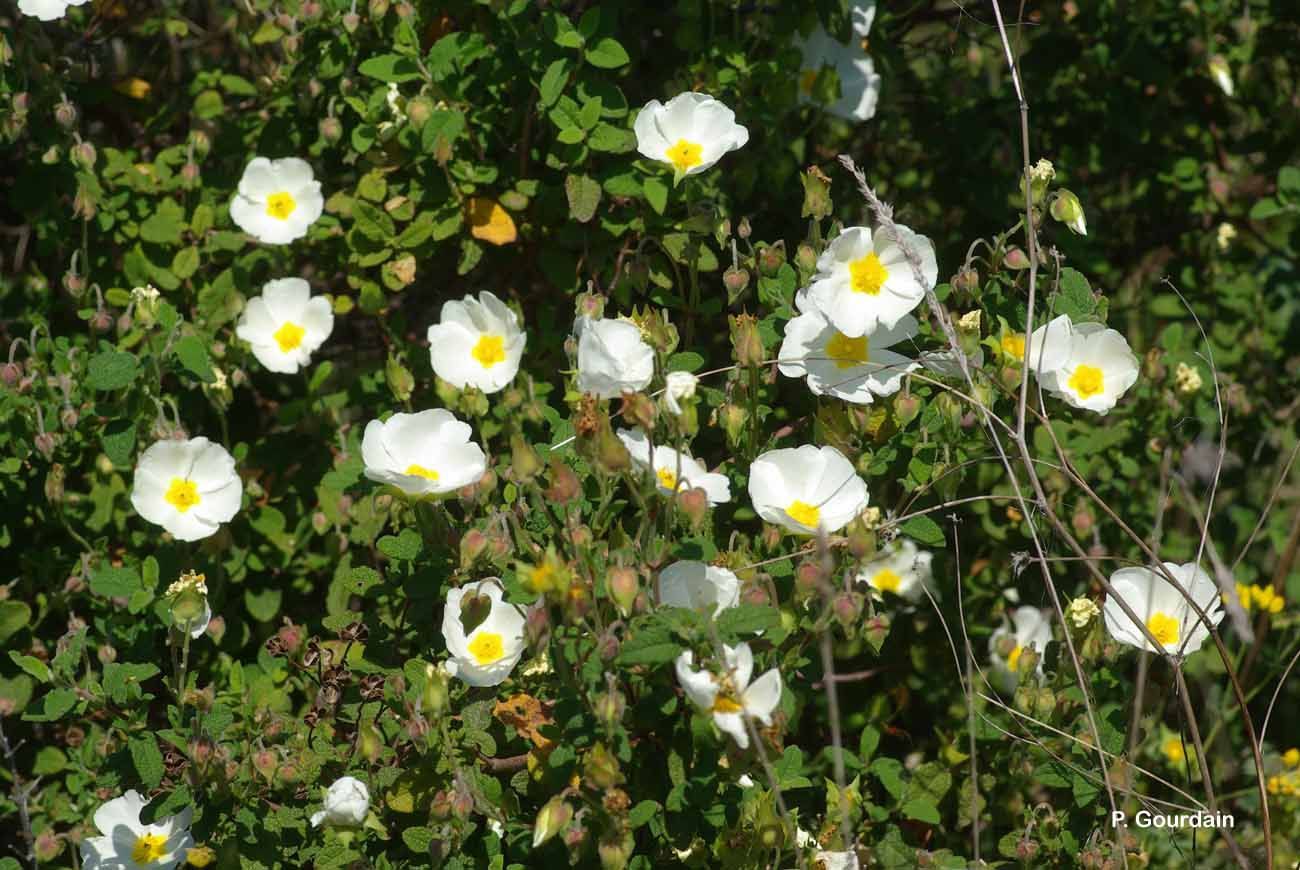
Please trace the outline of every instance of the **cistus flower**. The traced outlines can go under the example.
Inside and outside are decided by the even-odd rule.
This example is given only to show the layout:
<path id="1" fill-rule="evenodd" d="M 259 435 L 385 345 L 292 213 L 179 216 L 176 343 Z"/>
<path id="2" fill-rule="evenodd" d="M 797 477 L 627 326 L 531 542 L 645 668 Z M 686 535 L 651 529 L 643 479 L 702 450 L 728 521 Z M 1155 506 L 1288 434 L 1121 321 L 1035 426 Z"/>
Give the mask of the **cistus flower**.
<path id="1" fill-rule="evenodd" d="M 872 560 L 863 564 L 856 578 L 858 582 L 866 584 L 878 593 L 890 593 L 911 602 L 918 601 L 932 581 L 932 553 L 919 549 L 914 542 L 906 538 L 899 538 L 889 544 Z"/>
<path id="2" fill-rule="evenodd" d="M 632 459 L 638 468 L 652 470 L 656 478 L 656 486 L 661 493 L 671 495 L 681 490 L 700 488 L 706 492 L 710 505 L 725 503 L 731 500 L 730 484 L 725 475 L 710 472 L 690 455 L 662 445 L 653 445 L 641 429 L 623 430 L 617 433 Z"/>
<path id="3" fill-rule="evenodd" d="M 665 377 L 665 388 L 663 396 L 663 402 L 668 411 L 675 415 L 680 415 L 683 411 L 681 401 L 694 397 L 698 381 L 697 377 L 690 372 L 677 371 L 668 373 Z"/>
<path id="4" fill-rule="evenodd" d="M 823 532 L 829 534 L 841 529 L 866 509 L 869 498 L 867 486 L 846 457 L 834 447 L 805 445 L 797 448 L 785 448 L 765 452 L 755 459 L 749 470 L 749 493 L 756 512 L 766 521 L 783 527 L 797 534 L 808 535 Z"/>
<path id="5" fill-rule="evenodd" d="M 1086 219 L 1081 204 L 1076 195 L 1066 189 L 1061 189 L 1056 194 L 1050 207 L 1052 217 L 1068 226 L 1070 230 L 1076 234 L 1086 236 L 1087 232 Z"/>
<path id="6" fill-rule="evenodd" d="M 83 5 L 90 0 L 18 0 L 18 9 L 22 14 L 35 17 L 42 21 L 52 21 L 62 19 L 69 7 Z"/>
<path id="7" fill-rule="evenodd" d="M 1197 652 L 1209 634 L 1211 626 L 1217 626 L 1224 616 L 1221 606 L 1219 588 L 1209 575 L 1195 563 L 1177 564 L 1166 562 L 1162 566 L 1207 615 L 1208 625 L 1194 611 L 1181 591 L 1169 582 L 1163 574 L 1144 567 L 1125 567 L 1111 574 L 1110 582 L 1115 594 L 1107 596 L 1103 609 L 1106 628 L 1116 641 L 1148 651 L 1182 656 Z M 1155 647 L 1118 603 L 1123 600 L 1160 645 Z"/>
<path id="8" fill-rule="evenodd" d="M 640 111 L 634 124 L 638 151 L 647 158 L 671 165 L 678 178 L 707 171 L 725 154 L 744 146 L 749 138 L 748 129 L 735 123 L 735 113 L 710 95 L 685 91 L 664 104 L 652 99 Z"/>
<path id="9" fill-rule="evenodd" d="M 486 457 L 479 445 L 472 442 L 472 428 L 444 409 L 431 409 L 416 413 L 394 413 L 387 421 L 373 420 L 367 424 L 361 443 L 365 477 L 377 482 L 393 485 L 408 495 L 417 496 L 446 494 L 478 481 L 487 469 Z"/>
<path id="10" fill-rule="evenodd" d="M 330 785 L 323 799 L 323 809 L 312 814 L 310 821 L 314 828 L 324 824 L 341 827 L 360 827 L 364 822 L 369 810 L 370 794 L 366 784 L 351 776 L 343 776 Z"/>
<path id="11" fill-rule="evenodd" d="M 819 850 L 815 852 L 813 866 L 814 870 L 859 870 L 860 864 L 855 852 L 831 852 Z"/>
<path id="12" fill-rule="evenodd" d="M 738 605 L 740 600 L 740 582 L 736 575 L 728 569 L 698 561 L 682 560 L 667 566 L 660 571 L 657 583 L 659 606 L 674 607 L 705 612 L 715 616 L 724 610 Z"/>
<path id="13" fill-rule="evenodd" d="M 150 522 L 161 526 L 178 540 L 195 541 L 209 537 L 216 532 L 221 524 L 231 520 L 239 510 L 243 489 L 233 458 L 223 447 L 200 436 L 183 441 L 167 440 L 154 443 L 140 456 L 135 470 L 131 499 L 132 506 L 140 516 Z"/>
<path id="14" fill-rule="evenodd" d="M 447 663 L 448 672 L 471 686 L 480 687 L 496 686 L 508 678 L 525 650 L 525 617 L 513 606 L 504 601 L 499 579 L 491 578 L 448 590 L 442 624 L 442 634 L 451 658 Z M 464 621 L 466 595 L 473 596 L 480 602 L 479 623 L 467 627 Z M 485 612 L 483 602 L 486 598 Z"/>
<path id="15" fill-rule="evenodd" d="M 816 79 L 822 68 L 828 66 L 834 69 L 840 82 L 838 99 L 825 105 L 826 111 L 845 120 L 866 121 L 875 115 L 882 81 L 881 76 L 875 72 L 873 60 L 865 52 L 864 44 L 875 16 L 875 2 L 856 2 L 851 10 L 854 42 L 843 43 L 834 38 L 819 23 L 806 39 L 797 39 L 802 55 L 799 83 L 799 98 L 802 103 L 813 100 Z"/>
<path id="16" fill-rule="evenodd" d="M 150 803 L 134 790 L 128 790 L 125 794 L 102 805 L 94 814 L 94 824 L 103 836 L 86 838 L 81 844 L 82 870 L 121 870 L 147 867 L 168 870 L 177 866 L 185 860 L 186 851 L 195 844 L 189 830 L 192 812 L 188 807 L 180 813 L 146 825 L 140 821 L 141 810 Z"/>
<path id="17" fill-rule="evenodd" d="M 795 378 L 804 377 L 811 391 L 817 395 L 829 395 L 852 403 L 870 404 L 875 396 L 887 396 L 899 391 L 903 375 L 921 367 L 916 361 L 887 349 L 914 338 L 919 330 L 916 319 L 907 314 L 891 327 L 880 326 L 869 335 L 850 337 L 833 326 L 820 311 L 808 304 L 806 296 L 800 293 L 795 302 L 803 312 L 786 323 L 783 343 L 778 353 L 779 369 L 784 376 Z"/>
<path id="18" fill-rule="evenodd" d="M 1027 343 L 1024 333 L 1005 331 L 999 341 L 999 347 L 1005 356 L 1018 363 L 1023 362 L 1027 349 L 1030 355 L 1030 372 L 1040 376 L 1046 373 L 1058 371 L 1068 360 L 1072 349 L 1074 329 L 1071 319 L 1066 315 L 1060 315 L 1050 321 L 1035 328 Z"/>
<path id="19" fill-rule="evenodd" d="M 624 392 L 638 392 L 649 384 L 654 374 L 654 350 L 643 339 L 636 325 L 625 320 L 593 319 L 581 316 L 575 320 L 574 332 L 578 339 L 577 362 L 577 387 L 580 392 L 593 394 L 604 399 L 619 398 Z"/>
<path id="20" fill-rule="evenodd" d="M 847 227 L 826 249 L 818 259 L 816 272 L 807 290 L 807 299 L 840 333 L 854 338 L 873 333 L 878 327 L 893 328 L 923 300 L 926 290 L 935 286 L 938 273 L 934 248 L 929 239 L 902 225 L 896 225 L 901 241 L 919 257 L 925 285 L 918 283 L 900 245 L 882 232 L 874 233 L 867 227 Z"/>
<path id="21" fill-rule="evenodd" d="M 287 244 L 305 235 L 309 227 L 322 215 L 324 202 L 319 182 L 315 181 L 311 165 L 298 158 L 268 159 L 260 156 L 254 158 L 246 167 L 230 206 L 231 217 L 240 228 L 265 244 Z"/>
<path id="22" fill-rule="evenodd" d="M 1105 416 L 1138 378 L 1138 362 L 1123 335 L 1098 323 L 1074 324 L 1068 357 L 1057 369 L 1040 372 L 1040 381 L 1044 387 L 1074 407 L 1093 411 Z"/>
<path id="23" fill-rule="evenodd" d="M 782 684 L 779 669 L 772 668 L 750 684 L 753 668 L 753 656 L 748 643 L 741 643 L 734 647 L 723 646 L 725 671 L 720 675 L 694 669 L 694 654 L 688 650 L 680 654 L 675 663 L 677 677 L 688 698 L 701 710 L 710 714 L 716 727 L 733 738 L 741 750 L 749 747 L 749 738 L 744 718 L 756 719 L 765 726 L 771 725 L 772 715 L 780 701 Z"/>
<path id="24" fill-rule="evenodd" d="M 1010 691 L 1018 684 L 1022 654 L 1031 647 L 1039 655 L 1035 675 L 1040 681 L 1043 677 L 1042 657 L 1052 639 L 1051 622 L 1047 613 L 1035 607 L 1024 606 L 1016 609 L 1011 615 L 1011 627 L 1005 622 L 994 631 L 990 639 L 990 654 L 994 675 L 1004 690 Z M 1011 638 L 1014 642 L 1006 652 L 1002 652 L 1003 638 Z"/>
<path id="25" fill-rule="evenodd" d="M 285 278 L 270 281 L 263 286 L 261 295 L 249 300 L 236 327 L 236 335 L 250 344 L 253 354 L 264 367 L 275 373 L 293 374 L 310 363 L 312 355 L 332 333 L 334 317 L 330 301 L 323 296 L 311 296 L 309 282 L 299 278 Z"/>
<path id="26" fill-rule="evenodd" d="M 517 315 L 491 292 L 483 291 L 475 298 L 469 295 L 460 300 L 443 303 L 439 322 L 429 326 L 427 333 L 432 366 L 437 376 L 460 389 L 471 386 L 487 394 L 498 392 L 510 384 L 517 374 L 527 337 L 520 328 Z"/>

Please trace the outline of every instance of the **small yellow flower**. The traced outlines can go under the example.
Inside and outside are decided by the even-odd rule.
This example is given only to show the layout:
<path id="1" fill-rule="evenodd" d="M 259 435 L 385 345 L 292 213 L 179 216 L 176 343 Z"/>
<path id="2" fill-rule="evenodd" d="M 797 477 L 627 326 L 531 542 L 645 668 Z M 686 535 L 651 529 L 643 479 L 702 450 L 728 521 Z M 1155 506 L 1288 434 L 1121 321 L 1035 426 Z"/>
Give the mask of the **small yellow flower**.
<path id="1" fill-rule="evenodd" d="M 1086 627 L 1100 612 L 1095 602 L 1085 597 L 1072 599 L 1066 610 L 1066 615 L 1076 627 L 1081 629 Z"/>
<path id="2" fill-rule="evenodd" d="M 1199 391 L 1203 385 L 1203 379 L 1198 369 L 1185 363 L 1179 362 L 1175 372 L 1175 390 L 1182 395 L 1190 395 Z"/>
<path id="3" fill-rule="evenodd" d="M 1300 748 L 1293 748 L 1287 750 L 1282 756 L 1282 760 L 1285 765 L 1292 768 L 1300 767 Z"/>

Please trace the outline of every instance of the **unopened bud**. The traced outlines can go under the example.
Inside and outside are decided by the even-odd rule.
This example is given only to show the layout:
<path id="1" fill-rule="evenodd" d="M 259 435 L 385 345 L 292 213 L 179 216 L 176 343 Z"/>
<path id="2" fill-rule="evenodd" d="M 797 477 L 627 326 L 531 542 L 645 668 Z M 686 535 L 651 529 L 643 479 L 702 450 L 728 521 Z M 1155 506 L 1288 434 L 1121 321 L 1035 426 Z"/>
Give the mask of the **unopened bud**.
<path id="1" fill-rule="evenodd" d="M 896 394 L 893 403 L 893 407 L 896 419 L 900 428 L 904 427 L 918 416 L 922 403 L 920 397 L 907 392 Z"/>
<path id="2" fill-rule="evenodd" d="M 818 258 L 814 249 L 806 243 L 801 243 L 796 250 L 796 255 L 795 264 L 802 274 L 810 274 L 815 271 Z"/>
<path id="3" fill-rule="evenodd" d="M 538 813 L 535 820 L 532 845 L 534 850 L 548 841 L 565 828 L 573 817 L 573 811 L 570 805 L 561 797 L 557 795 L 549 800 Z"/>
<path id="4" fill-rule="evenodd" d="M 634 602 L 639 591 L 639 579 L 634 569 L 620 566 L 610 569 L 607 579 L 607 583 L 610 595 L 622 615 L 626 617 L 631 613 Z"/>
<path id="5" fill-rule="evenodd" d="M 548 470 L 549 487 L 543 492 L 548 501 L 562 505 L 570 502 L 577 497 L 581 489 L 581 484 L 575 472 L 557 456 L 553 455 L 550 460 Z"/>
<path id="6" fill-rule="evenodd" d="M 612 689 L 608 692 L 599 694 L 594 700 L 593 708 L 598 720 L 609 730 L 620 724 L 626 708 L 626 697 L 616 689 Z"/>
<path id="7" fill-rule="evenodd" d="M 623 782 L 618 760 L 603 743 L 596 743 L 585 755 L 583 766 L 583 774 L 586 781 L 595 788 L 602 791 L 613 787 Z"/>
<path id="8" fill-rule="evenodd" d="M 739 222 L 736 229 L 736 233 L 739 238 L 746 241 L 752 235 L 752 229 L 748 217 L 742 217 Z"/>
<path id="9" fill-rule="evenodd" d="M 706 490 L 698 488 L 679 490 L 676 496 L 678 507 L 696 529 L 702 524 L 708 513 L 709 504 Z"/>
<path id="10" fill-rule="evenodd" d="M 51 458 L 57 445 L 57 439 L 54 434 L 47 432 L 43 432 L 36 435 L 34 439 L 34 447 L 47 459 Z"/>
<path id="11" fill-rule="evenodd" d="M 620 413 L 624 420 L 630 420 L 647 433 L 652 432 L 655 427 L 657 416 L 655 403 L 643 393 L 624 394 L 622 407 Z"/>
<path id="12" fill-rule="evenodd" d="M 78 118 L 78 112 L 76 108 L 65 96 L 55 107 L 54 116 L 57 123 L 65 129 L 70 129 L 76 125 Z"/>
<path id="13" fill-rule="evenodd" d="M 342 23 L 345 29 L 349 33 L 355 33 L 360 24 L 360 16 L 353 12 L 347 12 L 342 17 Z"/>
<path id="14" fill-rule="evenodd" d="M 468 570 L 480 557 L 485 551 L 489 543 L 487 535 L 477 528 L 470 528 L 461 538 L 459 547 L 460 553 L 460 563 L 462 570 Z"/>
<path id="15" fill-rule="evenodd" d="M 539 456 L 530 444 L 521 436 L 517 434 L 511 437 L 511 472 L 515 481 L 521 483 L 527 483 L 533 480 L 541 470 L 542 464 Z"/>
<path id="16" fill-rule="evenodd" d="M 1030 264 L 1029 259 L 1023 250 L 1017 247 L 1012 247 L 1006 253 L 1003 260 L 1004 265 L 1010 269 L 1019 271 L 1029 268 Z"/>
<path id="17" fill-rule="evenodd" d="M 950 282 L 954 289 L 968 294 L 976 292 L 979 288 L 979 275 L 977 271 L 971 268 L 961 268 L 952 278 Z"/>
<path id="18" fill-rule="evenodd" d="M 758 327 L 757 318 L 747 313 L 729 316 L 734 356 L 739 365 L 749 367 L 761 365 L 764 359 L 764 346 Z"/>
<path id="19" fill-rule="evenodd" d="M 779 242 L 775 245 L 764 246 L 758 253 L 758 265 L 760 273 L 767 277 L 775 277 L 781 266 L 786 262 L 786 257 L 783 243 Z"/>
<path id="20" fill-rule="evenodd" d="M 73 162 L 81 168 L 89 169 L 94 167 L 97 157 L 96 148 L 89 142 L 83 141 L 72 147 L 70 154 Z"/>
<path id="21" fill-rule="evenodd" d="M 318 127 L 321 138 L 326 142 L 332 144 L 338 142 L 342 137 L 343 132 L 341 123 L 338 118 L 332 116 L 328 116 L 320 120 Z"/>
<path id="22" fill-rule="evenodd" d="M 1071 231 L 1076 234 L 1086 236 L 1087 232 L 1086 219 L 1081 204 L 1076 195 L 1066 189 L 1061 189 L 1056 194 L 1050 206 L 1050 212 L 1053 218 L 1067 225 Z"/>
<path id="23" fill-rule="evenodd" d="M 635 841 L 630 831 L 615 828 L 611 828 L 604 833 L 598 843 L 597 850 L 602 870 L 624 870 L 632 856 L 635 846 Z"/>
<path id="24" fill-rule="evenodd" d="M 394 356 L 389 355 L 385 369 L 386 380 L 393 395 L 399 402 L 404 402 L 409 399 L 414 387 L 414 378 L 411 372 Z"/>
<path id="25" fill-rule="evenodd" d="M 746 290 L 750 282 L 750 275 L 747 269 L 731 266 L 723 273 L 723 282 L 727 292 L 729 302 L 735 302 Z"/>
<path id="26" fill-rule="evenodd" d="M 857 623 L 861 612 L 861 601 L 854 595 L 850 593 L 839 593 L 832 603 L 832 609 L 835 617 L 846 630 Z"/>

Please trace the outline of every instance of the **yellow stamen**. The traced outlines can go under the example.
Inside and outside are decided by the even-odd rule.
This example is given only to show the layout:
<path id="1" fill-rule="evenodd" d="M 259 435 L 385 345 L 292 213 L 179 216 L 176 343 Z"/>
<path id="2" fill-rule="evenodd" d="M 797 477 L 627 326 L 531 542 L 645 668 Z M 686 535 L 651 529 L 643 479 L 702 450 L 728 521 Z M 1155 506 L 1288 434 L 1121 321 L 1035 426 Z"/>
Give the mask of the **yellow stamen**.
<path id="1" fill-rule="evenodd" d="M 272 334 L 282 353 L 288 353 L 301 345 L 305 332 L 304 328 L 295 323 L 287 321 Z"/>
<path id="2" fill-rule="evenodd" d="M 297 209 L 297 204 L 292 195 L 286 191 L 274 193 L 267 197 L 266 211 L 267 215 L 282 221 L 287 219 Z"/>
<path id="3" fill-rule="evenodd" d="M 871 585 L 876 589 L 897 594 L 901 586 L 902 578 L 895 572 L 888 568 L 885 568 L 876 573 L 871 580 Z"/>
<path id="4" fill-rule="evenodd" d="M 468 645 L 468 651 L 480 665 L 489 665 L 499 660 L 504 655 L 504 645 L 502 635 L 492 632 L 482 631 L 477 633 L 473 640 Z"/>
<path id="5" fill-rule="evenodd" d="M 665 156 L 679 172 L 685 172 L 698 165 L 702 162 L 702 145 L 684 139 L 680 139 L 667 150 Z"/>
<path id="6" fill-rule="evenodd" d="M 818 507 L 796 499 L 786 510 L 787 514 L 798 523 L 809 528 L 817 528 L 819 523 L 820 511 Z"/>
<path id="7" fill-rule="evenodd" d="M 656 475 L 660 486 L 667 490 L 675 492 L 678 487 L 678 481 L 677 476 L 673 470 L 668 468 L 661 468 L 656 471 Z"/>
<path id="8" fill-rule="evenodd" d="M 1025 349 L 1025 335 L 1018 333 L 1012 333 L 1004 336 L 1001 340 L 1001 348 L 1005 354 L 1017 360 L 1023 360 Z"/>
<path id="9" fill-rule="evenodd" d="M 1179 640 L 1179 624 L 1177 620 L 1162 611 L 1158 611 L 1150 616 L 1147 622 L 1147 627 L 1153 637 L 1163 646 L 1175 645 Z"/>
<path id="10" fill-rule="evenodd" d="M 505 361 L 506 357 L 504 346 L 504 337 L 499 335 L 483 334 L 473 348 L 471 354 L 485 369 Z"/>
<path id="11" fill-rule="evenodd" d="M 825 346 L 826 355 L 835 362 L 837 368 L 846 369 L 865 364 L 869 361 L 869 347 L 867 335 L 852 339 L 837 331 Z"/>
<path id="12" fill-rule="evenodd" d="M 1084 364 L 1078 366 L 1069 379 L 1067 384 L 1080 398 L 1087 399 L 1104 391 L 1104 379 L 1103 372 L 1098 368 Z"/>
<path id="13" fill-rule="evenodd" d="M 1161 746 L 1162 752 L 1170 763 L 1176 765 L 1182 764 L 1186 760 L 1186 755 L 1181 740 L 1176 736 L 1170 736 L 1164 740 Z"/>
<path id="14" fill-rule="evenodd" d="M 740 712 L 744 709 L 741 704 L 729 697 L 719 694 L 715 700 L 711 712 L 718 713 L 735 713 Z"/>
<path id="15" fill-rule="evenodd" d="M 1007 657 L 1007 665 L 1010 671 L 1014 673 L 1018 671 L 1019 662 L 1025 647 L 1018 644 L 1013 649 Z"/>
<path id="16" fill-rule="evenodd" d="M 876 254 L 872 252 L 863 257 L 849 263 L 851 289 L 856 292 L 874 296 L 879 294 L 883 285 L 889 277 L 889 273 Z"/>
<path id="17" fill-rule="evenodd" d="M 418 464 L 410 464 L 403 473 L 407 475 L 420 477 L 435 482 L 439 481 L 439 473 L 435 470 L 430 469 Z"/>
<path id="18" fill-rule="evenodd" d="M 136 840 L 131 853 L 132 860 L 138 864 L 150 864 L 161 860 L 166 854 L 165 846 L 167 838 L 160 834 L 141 834 Z"/>
<path id="19" fill-rule="evenodd" d="M 187 479 L 173 477 L 164 496 L 165 500 L 181 513 L 185 513 L 191 508 L 199 504 L 201 500 L 196 483 Z"/>

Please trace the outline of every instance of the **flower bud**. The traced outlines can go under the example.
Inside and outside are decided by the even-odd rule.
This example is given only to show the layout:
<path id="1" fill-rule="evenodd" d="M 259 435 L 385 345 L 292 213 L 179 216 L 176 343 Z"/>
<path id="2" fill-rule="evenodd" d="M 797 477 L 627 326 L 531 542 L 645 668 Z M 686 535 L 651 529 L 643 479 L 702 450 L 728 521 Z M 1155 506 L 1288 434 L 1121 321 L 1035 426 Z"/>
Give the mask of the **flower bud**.
<path id="1" fill-rule="evenodd" d="M 835 617 L 842 627 L 847 630 L 857 623 L 861 613 L 861 600 L 856 596 L 850 593 L 842 592 L 836 596 L 832 603 L 832 610 Z"/>
<path id="2" fill-rule="evenodd" d="M 549 462 L 548 475 L 549 485 L 544 492 L 546 499 L 553 503 L 561 505 L 567 504 L 577 497 L 581 491 L 581 484 L 575 472 L 556 455 L 552 455 Z"/>
<path id="3" fill-rule="evenodd" d="M 1028 256 L 1019 247 L 1011 247 L 1006 253 L 1003 260 L 1003 264 L 1008 268 L 1017 271 L 1029 268 L 1030 264 Z"/>
<path id="4" fill-rule="evenodd" d="M 625 445 L 612 431 L 609 426 L 605 424 L 596 436 L 594 448 L 594 459 L 599 468 L 609 474 L 616 474 L 629 468 L 631 460 L 630 455 Z"/>
<path id="5" fill-rule="evenodd" d="M 54 434 L 46 432 L 41 432 L 34 437 L 33 441 L 34 445 L 37 450 L 44 458 L 49 459 L 51 458 L 57 445 L 58 441 Z"/>
<path id="6" fill-rule="evenodd" d="M 977 271 L 972 268 L 966 268 L 964 267 L 955 274 L 950 281 L 951 285 L 955 290 L 969 294 L 973 294 L 979 290 L 979 275 Z"/>
<path id="7" fill-rule="evenodd" d="M 893 402 L 893 406 L 895 417 L 900 428 L 905 427 L 919 415 L 922 403 L 919 397 L 908 392 L 903 392 L 896 395 Z"/>
<path id="8" fill-rule="evenodd" d="M 56 105 L 54 111 L 54 117 L 57 123 L 62 127 L 66 129 L 70 129 L 76 125 L 78 118 L 78 112 L 75 106 L 64 97 Z"/>
<path id="9" fill-rule="evenodd" d="M 1071 231 L 1076 234 L 1086 236 L 1087 230 L 1085 215 L 1077 196 L 1067 189 L 1061 189 L 1056 194 L 1050 206 L 1050 212 L 1053 218 L 1067 225 Z"/>
<path id="10" fill-rule="evenodd" d="M 479 529 L 471 528 L 462 536 L 459 544 L 460 558 L 460 565 L 463 570 L 468 570 L 479 558 L 485 551 L 489 542 L 487 536 Z"/>
<path id="11" fill-rule="evenodd" d="M 726 289 L 729 304 L 733 303 L 740 298 L 750 283 L 750 275 L 747 269 L 731 266 L 723 273 L 723 282 Z"/>
<path id="12" fill-rule="evenodd" d="M 266 749 L 262 749 L 253 753 L 252 762 L 253 766 L 263 777 L 267 782 L 273 781 L 276 769 L 278 765 L 276 755 L 270 750 Z"/>
<path id="13" fill-rule="evenodd" d="M 800 175 L 804 193 L 801 217 L 810 217 L 816 220 L 821 220 L 830 215 L 832 211 L 832 202 L 829 190 L 831 181 L 817 166 L 813 165 Z"/>
<path id="14" fill-rule="evenodd" d="M 742 217 L 739 222 L 736 229 L 736 234 L 741 240 L 745 240 L 749 239 L 752 233 L 752 229 L 748 217 Z"/>
<path id="15" fill-rule="evenodd" d="M 342 17 L 342 23 L 345 29 L 349 34 L 354 33 L 358 29 L 360 22 L 360 16 L 353 12 L 347 12 Z"/>
<path id="16" fill-rule="evenodd" d="M 616 689 L 611 688 L 610 691 L 597 695 L 593 703 L 593 709 L 598 720 L 608 729 L 612 729 L 620 723 L 626 708 L 626 697 Z"/>
<path id="17" fill-rule="evenodd" d="M 74 146 L 69 153 L 73 163 L 80 168 L 89 169 L 93 168 L 97 158 L 96 150 L 90 142 L 83 141 Z"/>
<path id="18" fill-rule="evenodd" d="M 629 616 L 632 610 L 633 604 L 640 589 L 639 579 L 635 570 L 631 568 L 619 566 L 610 569 L 607 578 L 607 583 L 610 596 L 618 608 L 621 615 L 625 617 Z"/>
<path id="19" fill-rule="evenodd" d="M 764 348 L 756 317 L 747 313 L 729 316 L 734 356 L 740 366 L 758 366 L 764 361 Z"/>
<path id="20" fill-rule="evenodd" d="M 657 417 L 657 412 L 654 402 L 643 393 L 624 394 L 620 414 L 624 420 L 629 420 L 648 433 L 654 430 Z"/>
<path id="21" fill-rule="evenodd" d="M 749 416 L 748 410 L 742 406 L 727 403 L 718 410 L 718 419 L 727 435 L 728 443 L 733 446 L 738 445 L 741 441 Z"/>
<path id="22" fill-rule="evenodd" d="M 693 527 L 699 528 L 708 514 L 709 503 L 706 491 L 700 488 L 680 489 L 676 495 L 677 504 L 682 513 L 686 516 Z"/>
<path id="23" fill-rule="evenodd" d="M 534 849 L 544 844 L 565 828 L 573 817 L 573 811 L 571 807 L 562 797 L 557 795 L 549 800 L 538 813 L 535 819 L 532 845 Z"/>
<path id="24" fill-rule="evenodd" d="M 603 835 L 598 843 L 597 850 L 602 870 L 624 870 L 632 856 L 635 846 L 635 841 L 630 831 L 615 829 L 610 829 Z"/>
<path id="25" fill-rule="evenodd" d="M 409 400 L 414 387 L 414 378 L 410 371 L 394 356 L 389 355 L 385 369 L 386 380 L 393 395 L 400 403 Z"/>
<path id="26" fill-rule="evenodd" d="M 611 788 L 623 782 L 624 778 L 621 772 L 618 760 L 603 743 L 596 743 L 585 755 L 583 763 L 583 776 L 588 784 L 598 790 L 603 791 Z"/>
<path id="27" fill-rule="evenodd" d="M 783 241 L 776 244 L 762 247 L 758 253 L 758 265 L 760 273 L 767 277 L 775 277 L 786 259 Z"/>
<path id="28" fill-rule="evenodd" d="M 863 636 L 878 654 L 890 632 L 891 622 L 889 615 L 882 613 L 878 613 L 865 622 L 863 628 Z"/>
<path id="29" fill-rule="evenodd" d="M 510 438 L 511 450 L 511 469 L 513 480 L 520 483 L 527 483 L 532 481 L 541 470 L 542 464 L 538 455 L 531 445 L 520 434 L 515 434 Z"/>

